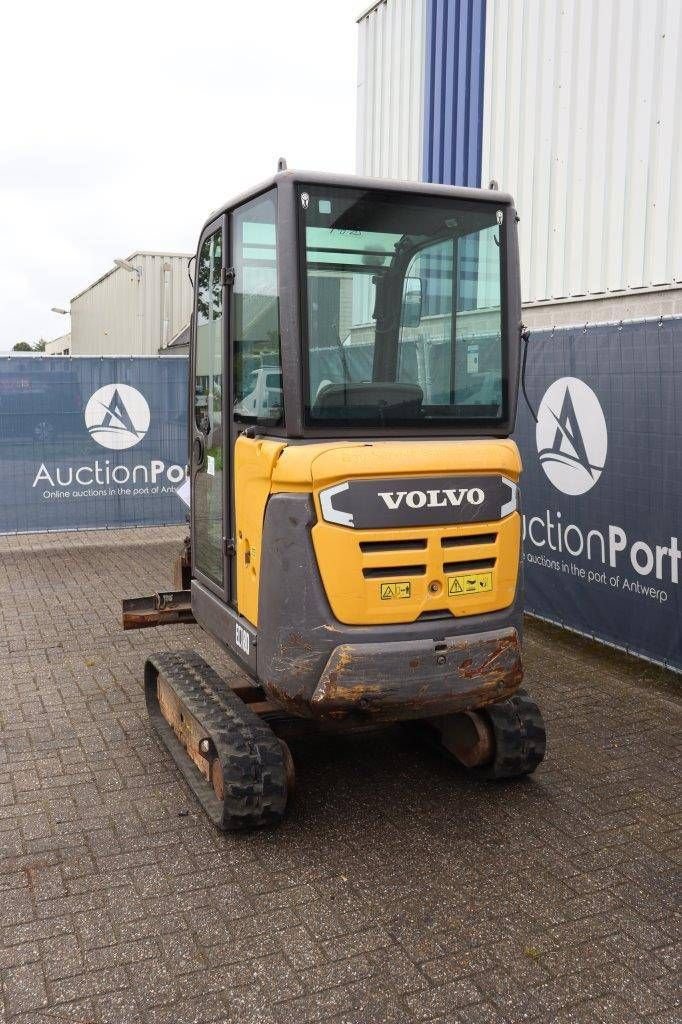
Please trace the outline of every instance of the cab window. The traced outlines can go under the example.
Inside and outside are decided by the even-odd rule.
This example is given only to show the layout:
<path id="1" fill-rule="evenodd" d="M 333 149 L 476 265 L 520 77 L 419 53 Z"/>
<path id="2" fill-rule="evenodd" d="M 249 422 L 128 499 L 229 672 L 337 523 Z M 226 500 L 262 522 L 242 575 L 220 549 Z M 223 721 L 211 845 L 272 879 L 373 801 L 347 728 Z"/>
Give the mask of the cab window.
<path id="1" fill-rule="evenodd" d="M 222 257 L 222 231 L 219 229 L 205 239 L 201 247 L 197 268 L 197 319 L 194 415 L 197 429 L 206 435 L 220 423 L 222 408 L 222 291 L 221 277 Z"/>
<path id="2" fill-rule="evenodd" d="M 312 426 L 364 427 L 439 426 L 501 422 L 507 414 L 507 379 L 501 282 L 504 252 L 503 211 L 490 201 L 463 200 L 437 195 L 410 195 L 367 189 L 301 185 L 299 195 L 300 234 L 305 271 L 302 282 L 303 352 L 307 373 L 306 422 Z"/>
<path id="3" fill-rule="evenodd" d="M 284 415 L 281 364 L 276 239 L 276 193 L 272 191 L 247 204 L 232 215 L 231 232 L 235 278 L 232 293 L 233 393 L 233 410 L 235 418 L 241 421 L 277 425 L 282 422 Z"/>

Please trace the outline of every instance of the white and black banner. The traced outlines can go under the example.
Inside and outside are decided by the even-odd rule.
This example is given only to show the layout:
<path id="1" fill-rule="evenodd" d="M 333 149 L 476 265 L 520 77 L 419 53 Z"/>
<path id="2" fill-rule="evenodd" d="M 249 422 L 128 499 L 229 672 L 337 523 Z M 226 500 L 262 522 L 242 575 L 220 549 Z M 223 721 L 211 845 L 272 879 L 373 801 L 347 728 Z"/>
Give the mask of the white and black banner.
<path id="1" fill-rule="evenodd" d="M 680 587 L 682 572 L 682 318 L 671 318 L 531 333 L 526 378 L 528 395 L 537 415 L 537 424 L 520 396 L 516 437 L 524 462 L 521 490 L 526 610 L 682 671 L 682 637 Z"/>

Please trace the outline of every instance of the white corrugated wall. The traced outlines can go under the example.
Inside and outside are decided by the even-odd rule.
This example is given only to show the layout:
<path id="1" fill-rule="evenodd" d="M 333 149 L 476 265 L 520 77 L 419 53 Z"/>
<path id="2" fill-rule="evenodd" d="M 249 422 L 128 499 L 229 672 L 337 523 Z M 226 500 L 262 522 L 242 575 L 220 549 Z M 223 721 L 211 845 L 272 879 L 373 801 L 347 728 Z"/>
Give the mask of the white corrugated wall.
<path id="1" fill-rule="evenodd" d="M 137 253 L 130 257 L 130 262 L 141 269 L 139 281 L 137 275 L 122 268 L 115 269 L 71 301 L 72 350 L 72 355 L 154 355 L 189 321 L 192 305 L 192 291 L 187 272 L 189 255 Z"/>
<path id="2" fill-rule="evenodd" d="M 493 178 L 514 195 L 519 212 L 523 299 L 528 302 L 672 285 L 682 280 L 682 2 L 673 0 L 487 0 L 482 180 Z"/>
<path id="3" fill-rule="evenodd" d="M 358 81 L 356 159 L 358 173 L 369 176 L 389 177 L 418 181 L 421 175 L 424 61 L 424 44 L 426 0 L 381 0 L 359 19 Z"/>

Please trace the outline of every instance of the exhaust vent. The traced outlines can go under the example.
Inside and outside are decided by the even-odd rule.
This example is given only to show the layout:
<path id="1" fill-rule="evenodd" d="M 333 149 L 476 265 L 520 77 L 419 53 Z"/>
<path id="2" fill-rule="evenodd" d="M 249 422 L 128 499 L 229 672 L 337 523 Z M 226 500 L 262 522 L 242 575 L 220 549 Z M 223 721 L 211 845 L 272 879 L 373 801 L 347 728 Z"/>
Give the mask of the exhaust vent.
<path id="1" fill-rule="evenodd" d="M 409 540 L 366 541 L 360 542 L 360 548 L 363 553 L 409 551 L 425 550 L 427 546 L 427 539 L 411 539 Z"/>
<path id="2" fill-rule="evenodd" d="M 420 576 L 426 573 L 426 565 L 405 565 L 403 566 L 379 567 L 363 568 L 363 574 L 364 578 L 400 578 L 406 576 Z"/>
<path id="3" fill-rule="evenodd" d="M 497 533 L 485 533 L 483 534 L 471 534 L 462 536 L 446 537 L 441 537 L 441 546 L 444 548 L 461 547 L 474 545 L 489 544 L 494 544 L 497 538 Z"/>
<path id="4" fill-rule="evenodd" d="M 452 572 L 473 572 L 478 570 L 491 569 L 495 566 L 496 558 L 490 559 L 481 559 L 457 562 L 445 562 L 443 568 L 445 573 Z"/>

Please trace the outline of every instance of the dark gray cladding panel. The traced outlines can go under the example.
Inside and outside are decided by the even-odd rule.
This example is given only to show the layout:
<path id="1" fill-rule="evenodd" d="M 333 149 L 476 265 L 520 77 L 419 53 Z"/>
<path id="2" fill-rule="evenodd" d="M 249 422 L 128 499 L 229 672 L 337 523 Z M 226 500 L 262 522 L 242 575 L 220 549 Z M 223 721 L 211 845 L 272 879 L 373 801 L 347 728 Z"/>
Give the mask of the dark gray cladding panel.
<path id="1" fill-rule="evenodd" d="M 327 521 L 359 529 L 462 524 L 498 520 L 516 508 L 516 484 L 500 476 L 458 476 L 419 477 L 365 480 L 353 480 L 322 490 L 320 497 L 323 518 Z"/>

